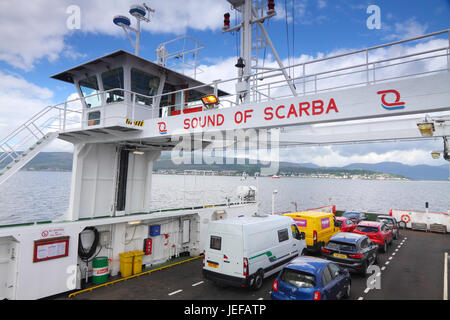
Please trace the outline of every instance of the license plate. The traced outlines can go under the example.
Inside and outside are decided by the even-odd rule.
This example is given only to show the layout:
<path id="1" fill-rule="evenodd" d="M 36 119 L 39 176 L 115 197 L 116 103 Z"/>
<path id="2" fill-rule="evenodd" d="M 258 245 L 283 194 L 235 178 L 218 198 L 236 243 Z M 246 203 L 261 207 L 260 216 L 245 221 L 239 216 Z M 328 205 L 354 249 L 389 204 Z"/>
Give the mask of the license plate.
<path id="1" fill-rule="evenodd" d="M 340 254 L 336 253 L 334 253 L 333 256 L 336 257 L 346 259 L 347 257 L 347 255 Z"/>
<path id="2" fill-rule="evenodd" d="M 218 264 L 216 263 L 214 263 L 208 262 L 208 266 L 214 268 L 218 268 Z"/>

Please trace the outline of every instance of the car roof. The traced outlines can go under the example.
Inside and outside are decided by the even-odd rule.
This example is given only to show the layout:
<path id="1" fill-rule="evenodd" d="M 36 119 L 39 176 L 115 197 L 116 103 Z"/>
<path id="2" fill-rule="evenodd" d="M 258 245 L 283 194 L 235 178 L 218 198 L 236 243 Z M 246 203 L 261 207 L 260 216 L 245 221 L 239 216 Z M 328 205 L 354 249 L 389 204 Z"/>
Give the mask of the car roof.
<path id="1" fill-rule="evenodd" d="M 317 272 L 321 272 L 324 267 L 331 262 L 329 262 L 329 261 L 321 258 L 306 256 L 302 256 L 296 258 L 289 263 L 285 268 L 288 268 L 297 270 L 313 274 L 316 274 Z"/>
<path id="2" fill-rule="evenodd" d="M 336 241 L 352 243 L 356 243 L 361 239 L 366 237 L 365 235 L 357 234 L 358 233 L 342 232 L 338 232 L 338 233 L 334 235 L 330 238 L 330 242 L 332 240 Z"/>
<path id="3" fill-rule="evenodd" d="M 382 222 L 372 221 L 362 221 L 357 225 L 366 226 L 378 227 L 383 224 Z"/>
<path id="4" fill-rule="evenodd" d="M 252 215 L 254 216 L 246 216 L 240 217 L 221 220 L 216 220 L 211 222 L 212 224 L 223 225 L 239 225 L 237 226 L 247 225 L 258 224 L 262 222 L 272 223 L 279 222 L 291 222 L 291 220 L 293 224 L 292 218 L 281 215 L 262 215 L 258 216 Z"/>
<path id="5" fill-rule="evenodd" d="M 395 220 L 395 218 L 391 216 L 383 215 L 378 215 L 377 218 L 381 218 L 386 219 Z"/>
<path id="6" fill-rule="evenodd" d="M 349 212 L 345 212 L 342 214 L 361 214 L 361 212 L 351 211 L 347 211 Z"/>
<path id="7" fill-rule="evenodd" d="M 300 212 L 294 212 L 286 214 L 284 215 L 294 218 L 311 217 L 320 218 L 325 217 L 329 217 L 333 215 L 333 214 L 328 212 L 314 211 L 302 211 Z"/>

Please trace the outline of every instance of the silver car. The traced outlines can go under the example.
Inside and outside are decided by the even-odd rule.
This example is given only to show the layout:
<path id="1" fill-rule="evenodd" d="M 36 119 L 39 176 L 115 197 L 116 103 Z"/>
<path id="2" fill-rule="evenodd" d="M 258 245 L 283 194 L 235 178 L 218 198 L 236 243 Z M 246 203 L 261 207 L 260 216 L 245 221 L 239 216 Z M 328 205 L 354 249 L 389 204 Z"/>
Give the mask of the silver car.
<path id="1" fill-rule="evenodd" d="M 386 224 L 387 228 L 392 230 L 393 234 L 393 239 L 398 239 L 399 235 L 399 225 L 395 218 L 391 216 L 390 216 L 381 215 L 376 218 L 376 221 L 381 222 Z"/>

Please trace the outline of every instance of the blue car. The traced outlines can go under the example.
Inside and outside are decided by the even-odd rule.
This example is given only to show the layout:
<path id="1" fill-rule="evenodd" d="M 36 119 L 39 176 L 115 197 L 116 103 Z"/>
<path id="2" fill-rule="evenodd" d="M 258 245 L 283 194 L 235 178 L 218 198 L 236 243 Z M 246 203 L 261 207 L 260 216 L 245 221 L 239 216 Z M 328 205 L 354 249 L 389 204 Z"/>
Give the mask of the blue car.
<path id="1" fill-rule="evenodd" d="M 361 221 L 368 219 L 366 218 L 368 217 L 364 214 L 366 213 L 356 212 L 344 212 L 342 215 L 342 217 L 345 217 L 350 219 L 357 224 Z"/>
<path id="2" fill-rule="evenodd" d="M 351 285 L 351 278 L 348 270 L 340 267 L 334 263 L 323 259 L 307 256 L 303 256 L 295 259 L 281 270 L 277 278 L 273 283 L 271 298 L 274 300 L 332 300 L 346 298 L 350 297 Z"/>

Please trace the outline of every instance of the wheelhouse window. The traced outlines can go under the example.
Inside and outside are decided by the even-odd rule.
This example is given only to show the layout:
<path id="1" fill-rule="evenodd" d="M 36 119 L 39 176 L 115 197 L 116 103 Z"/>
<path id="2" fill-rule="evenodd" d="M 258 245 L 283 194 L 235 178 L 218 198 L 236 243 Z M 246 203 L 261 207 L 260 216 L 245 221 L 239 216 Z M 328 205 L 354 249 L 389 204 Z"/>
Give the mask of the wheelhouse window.
<path id="1" fill-rule="evenodd" d="M 79 81 L 78 84 L 79 86 L 85 101 L 86 105 L 87 108 L 91 108 L 101 106 L 102 102 L 101 101 L 101 97 L 99 93 L 99 87 L 97 79 L 98 78 L 94 75 L 93 75 Z"/>
<path id="2" fill-rule="evenodd" d="M 163 90 L 163 94 L 166 94 L 161 97 L 160 105 L 162 108 L 162 116 L 171 115 L 176 115 L 181 114 L 181 109 L 184 109 L 183 113 L 187 113 L 198 112 L 203 110 L 203 104 L 201 99 L 205 94 L 195 90 L 191 90 L 187 88 L 187 85 L 180 85 L 176 86 L 166 83 Z M 172 93 L 183 89 L 187 89 L 184 92 L 184 97 L 182 97 L 182 92 Z"/>
<path id="3" fill-rule="evenodd" d="M 175 87 L 174 86 L 167 83 L 165 83 L 164 86 L 163 90 L 163 94 L 161 97 L 160 105 L 161 109 L 160 112 L 160 116 L 166 116 L 171 115 L 171 110 L 168 109 L 176 110 L 175 109 L 175 107 L 173 107 L 175 104 L 175 94 L 168 94 L 171 92 L 175 91 Z M 171 106 L 171 108 L 167 107 Z"/>
<path id="4" fill-rule="evenodd" d="M 137 93 L 136 98 L 136 102 L 140 104 L 151 105 L 153 99 L 144 97 L 145 96 L 152 96 L 156 95 L 159 86 L 160 80 L 158 77 L 151 75 L 139 70 L 132 68 L 131 71 L 131 91 Z"/>
<path id="5" fill-rule="evenodd" d="M 115 69 L 102 73 L 102 78 L 103 86 L 105 91 L 109 91 L 106 95 L 106 103 L 111 103 L 116 102 L 123 101 L 124 97 L 124 93 L 123 90 L 111 90 L 114 89 L 124 89 L 124 82 L 123 67 Z"/>
<path id="6" fill-rule="evenodd" d="M 95 112 L 90 112 L 88 115 L 88 126 L 97 125 L 101 124 L 100 123 L 100 115 L 101 117 L 100 111 L 93 111 Z"/>

